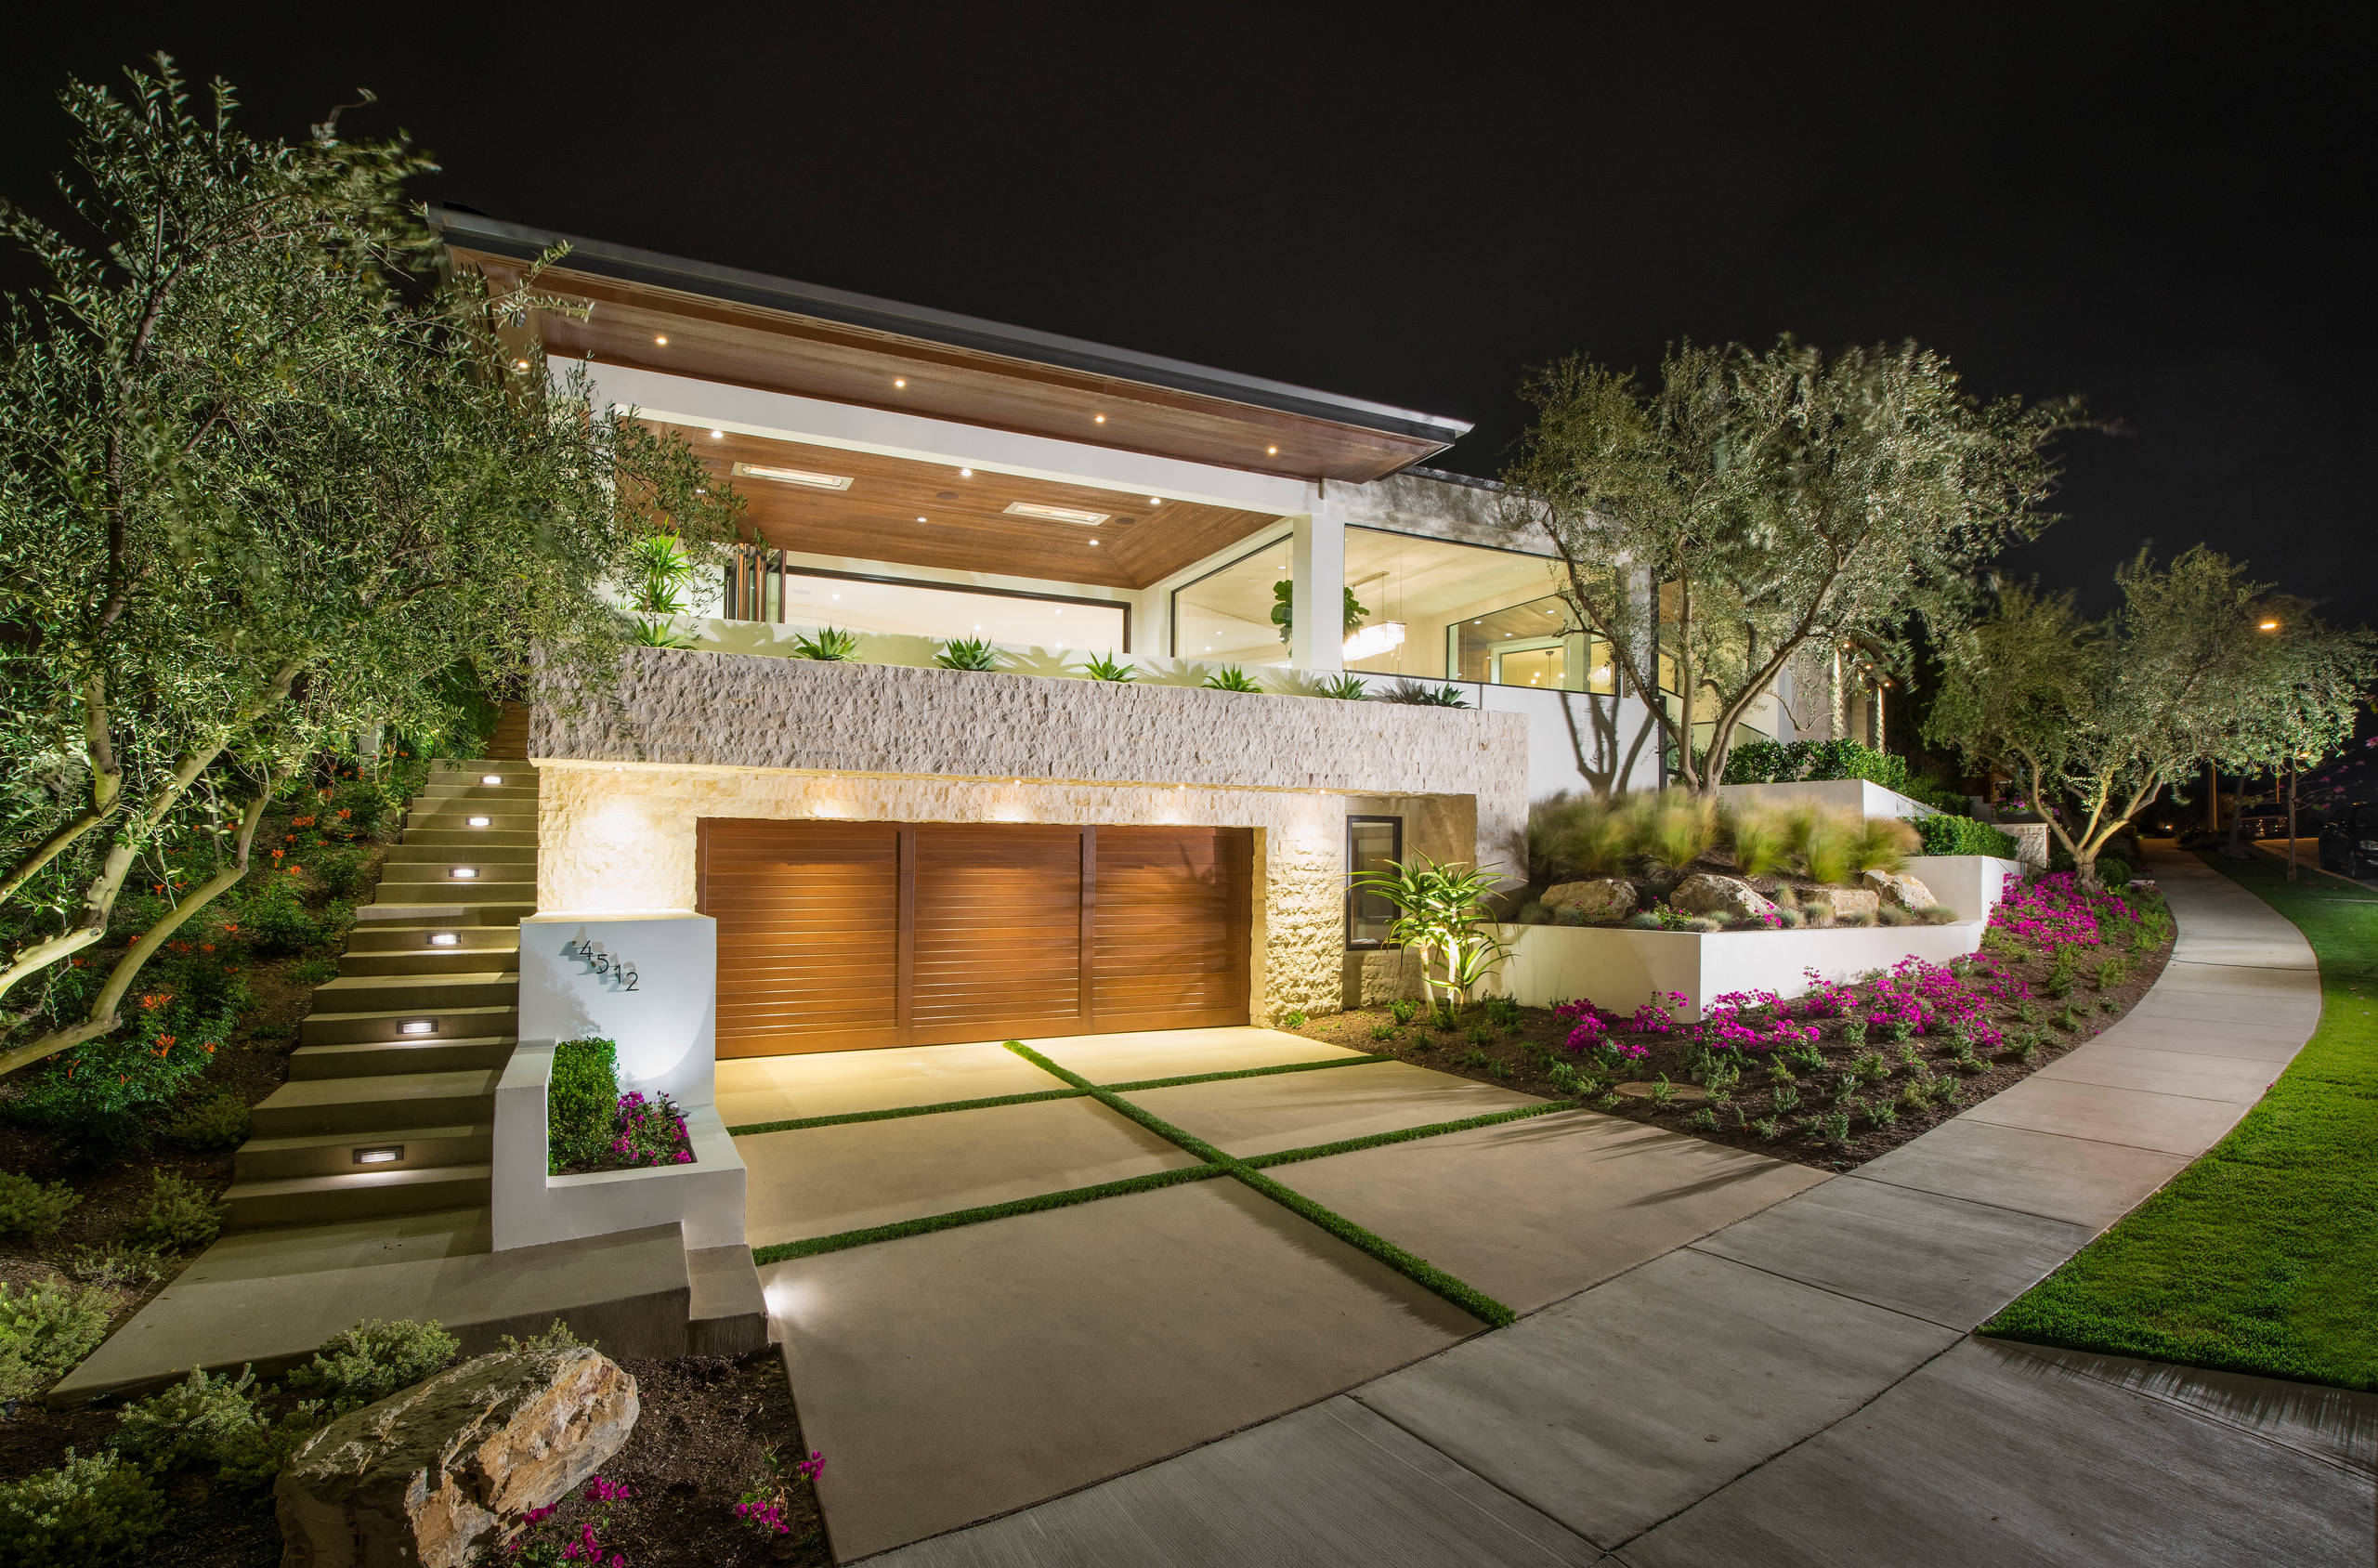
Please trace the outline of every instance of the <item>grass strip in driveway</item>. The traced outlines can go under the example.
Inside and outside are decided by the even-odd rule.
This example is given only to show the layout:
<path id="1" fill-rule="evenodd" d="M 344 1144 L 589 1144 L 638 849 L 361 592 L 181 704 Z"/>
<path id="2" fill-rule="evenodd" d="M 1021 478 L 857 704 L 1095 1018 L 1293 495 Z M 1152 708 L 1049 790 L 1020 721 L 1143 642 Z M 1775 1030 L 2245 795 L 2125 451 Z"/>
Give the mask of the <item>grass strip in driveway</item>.
<path id="1" fill-rule="evenodd" d="M 734 1126 L 725 1130 L 732 1136 L 742 1136 L 1011 1105 L 1079 1097 L 1089 1092 L 1085 1089 L 1061 1088 L 1052 1090 L 961 1101 L 935 1103 Z"/>
<path id="2" fill-rule="evenodd" d="M 1518 1107 L 1450 1121 L 1372 1134 L 1318 1145 L 1313 1145 L 1245 1157 L 1240 1162 L 1255 1169 L 1347 1154 L 1405 1142 L 1426 1139 L 1579 1108 L 1572 1103 L 1556 1101 L 1535 1105 Z"/>
<path id="3" fill-rule="evenodd" d="M 1072 1086 L 1084 1090 L 1114 1110 L 1203 1160 L 1212 1173 L 1227 1174 L 1494 1327 L 1509 1325 L 1517 1315 L 1509 1307 L 1394 1244 L 1262 1174 L 1254 1167 L 1125 1099 L 1112 1089 L 1094 1085 L 1019 1041 L 1009 1040 L 1006 1048 Z"/>
<path id="4" fill-rule="evenodd" d="M 2335 884 L 2306 879 L 2291 885 L 2277 861 L 2229 862 L 2210 856 L 2207 862 L 2262 898 L 2301 929 L 2319 960 L 2324 1004 L 2317 1031 L 2279 1079 L 2223 1141 L 2039 1286 L 1984 1325 L 1981 1332 L 2033 1342 L 2362 1390 L 2378 1389 L 2378 895 L 2348 895 Z"/>
<path id="5" fill-rule="evenodd" d="M 1397 1057 L 1374 1054 L 1356 1054 L 1349 1056 L 1177 1077 L 1098 1085 L 1109 1092 L 1132 1092 L 1239 1078 L 1295 1073 L 1398 1061 Z"/>
<path id="6" fill-rule="evenodd" d="M 866 1228 L 754 1248 L 753 1261 L 759 1266 L 799 1258 L 1166 1187 L 1229 1173 L 1215 1166 L 1191 1166 L 1107 1183 Z"/>
<path id="7" fill-rule="evenodd" d="M 1084 1096 L 1100 1087 L 1115 1092 L 1136 1091 L 1245 1078 L 1396 1061 L 1394 1057 L 1358 1053 L 1345 1057 L 1099 1086 L 1070 1087 L 993 1097 L 919 1104 L 739 1125 L 725 1129 L 730 1136 L 747 1136 L 934 1114 L 988 1108 Z"/>

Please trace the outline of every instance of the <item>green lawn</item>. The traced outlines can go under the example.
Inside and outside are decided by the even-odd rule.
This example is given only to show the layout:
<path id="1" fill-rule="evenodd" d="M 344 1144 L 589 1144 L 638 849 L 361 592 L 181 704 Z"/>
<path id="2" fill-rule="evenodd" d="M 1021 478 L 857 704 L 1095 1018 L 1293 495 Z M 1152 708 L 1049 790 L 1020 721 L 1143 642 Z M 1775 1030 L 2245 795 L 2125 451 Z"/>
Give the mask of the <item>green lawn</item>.
<path id="1" fill-rule="evenodd" d="M 2319 960 L 2324 1002 L 2319 1028 L 2264 1099 L 2224 1141 L 2065 1266 L 1984 1326 L 1982 1331 L 2013 1339 L 2365 1390 L 2378 1389 L 2378 895 L 2308 870 L 2292 885 L 2276 859 L 2259 855 L 2247 863 L 2208 862 L 2262 897 L 2301 929 Z"/>

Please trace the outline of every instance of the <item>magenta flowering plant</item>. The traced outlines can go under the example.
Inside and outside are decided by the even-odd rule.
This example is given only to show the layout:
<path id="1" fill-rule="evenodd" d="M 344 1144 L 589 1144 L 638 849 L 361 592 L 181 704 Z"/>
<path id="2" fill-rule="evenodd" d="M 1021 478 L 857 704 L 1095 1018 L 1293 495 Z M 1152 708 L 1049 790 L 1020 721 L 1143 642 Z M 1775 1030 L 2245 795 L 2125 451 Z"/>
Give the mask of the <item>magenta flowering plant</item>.
<path id="1" fill-rule="evenodd" d="M 1644 1003 L 1638 1008 L 1627 1023 L 1631 1031 L 1641 1034 L 1663 1035 L 1672 1032 L 1679 1026 L 1673 1011 L 1690 1006 L 1689 997 L 1681 993 L 1673 992 L 1662 993 L 1654 990 Z"/>
<path id="2" fill-rule="evenodd" d="M 1552 1010 L 1556 1018 L 1572 1026 L 1564 1043 L 1567 1050 L 1574 1053 L 1582 1053 L 1609 1045 L 1612 1016 L 1603 1013 L 1583 999 L 1556 1002 Z"/>
<path id="3" fill-rule="evenodd" d="M 1816 1024 L 1797 1021 L 1795 1007 L 1770 989 L 1720 994 L 1705 1004 L 1699 1036 L 1701 1043 L 1713 1051 L 1765 1052 L 1784 1046 L 1814 1043 L 1822 1034 Z"/>
<path id="4" fill-rule="evenodd" d="M 2099 921 L 2107 918 L 2128 920 L 2136 918 L 2128 902 L 2115 893 L 2084 886 L 2074 873 L 2049 873 L 2026 882 L 2018 874 L 2008 874 L 2000 902 L 1991 910 L 1990 926 L 2030 942 L 2045 954 L 2065 946 L 2095 946 L 2105 940 Z"/>
<path id="5" fill-rule="evenodd" d="M 502 1560 L 509 1568 L 629 1568 L 624 1554 L 605 1545 L 601 1535 L 612 1526 L 608 1506 L 631 1500 L 635 1495 L 628 1486 L 597 1475 L 591 1479 L 582 1496 L 589 1501 L 604 1505 L 607 1510 L 592 1522 L 581 1522 L 576 1533 L 547 1530 L 559 1505 L 529 1509 L 521 1518 L 519 1529 L 503 1543 Z"/>
<path id="6" fill-rule="evenodd" d="M 765 1536 L 788 1536 L 791 1532 L 787 1511 L 790 1506 L 791 1487 L 795 1479 L 814 1484 L 825 1463 L 822 1452 L 814 1449 L 787 1467 L 771 1445 L 764 1451 L 766 1471 L 755 1485 L 745 1492 L 730 1510 L 736 1520 Z"/>
<path id="7" fill-rule="evenodd" d="M 609 1154 L 624 1167 L 634 1168 L 689 1163 L 693 1159 L 686 1119 L 680 1108 L 664 1094 L 648 1099 L 640 1092 L 632 1091 L 619 1097 Z"/>

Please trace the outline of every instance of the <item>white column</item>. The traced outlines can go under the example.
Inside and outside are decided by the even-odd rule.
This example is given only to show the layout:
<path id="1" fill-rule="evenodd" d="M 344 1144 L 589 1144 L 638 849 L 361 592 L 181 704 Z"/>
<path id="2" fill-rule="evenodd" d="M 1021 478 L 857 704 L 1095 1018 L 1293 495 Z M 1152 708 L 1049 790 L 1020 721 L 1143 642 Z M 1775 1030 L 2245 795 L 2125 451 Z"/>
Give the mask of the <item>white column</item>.
<path id="1" fill-rule="evenodd" d="M 1312 512 L 1292 519 L 1293 615 L 1289 662 L 1298 669 L 1326 673 L 1340 672 L 1343 667 L 1344 519 L 1327 500 L 1316 495 Z"/>

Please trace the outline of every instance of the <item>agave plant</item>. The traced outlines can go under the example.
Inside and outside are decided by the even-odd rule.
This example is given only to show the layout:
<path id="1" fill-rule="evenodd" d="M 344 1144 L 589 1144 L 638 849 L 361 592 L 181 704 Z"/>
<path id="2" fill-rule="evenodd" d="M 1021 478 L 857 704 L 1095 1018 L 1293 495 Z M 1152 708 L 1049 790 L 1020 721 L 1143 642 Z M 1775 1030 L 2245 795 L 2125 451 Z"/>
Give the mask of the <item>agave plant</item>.
<path id="1" fill-rule="evenodd" d="M 1257 692 L 1261 689 L 1237 666 L 1231 665 L 1209 674 L 1202 684 L 1205 688 L 1235 692 Z"/>
<path id="2" fill-rule="evenodd" d="M 794 655 L 800 659 L 823 661 L 851 661 L 856 658 L 859 642 L 857 633 L 832 627 L 822 627 L 813 635 L 797 635 L 793 644 Z"/>
<path id="3" fill-rule="evenodd" d="M 958 671 L 981 672 L 996 671 L 998 664 L 998 654 L 988 640 L 974 638 L 948 640 L 935 655 L 935 663 L 942 668 Z"/>
<path id="4" fill-rule="evenodd" d="M 1391 938 L 1421 954 L 1424 984 L 1442 994 L 1447 1005 L 1468 1002 L 1473 988 L 1509 955 L 1509 948 L 1500 940 L 1488 902 L 1501 878 L 1468 864 L 1438 862 L 1422 854 L 1403 862 L 1388 862 L 1385 869 L 1353 878 L 1354 888 L 1384 897 L 1401 912 L 1391 929 Z"/>
<path id="5" fill-rule="evenodd" d="M 1136 665 L 1119 661 L 1107 655 L 1100 655 L 1091 660 L 1086 667 L 1086 673 L 1094 681 L 1120 684 L 1130 684 L 1136 677 Z"/>
<path id="6" fill-rule="evenodd" d="M 635 646 L 661 648 L 688 648 L 694 646 L 692 641 L 679 633 L 665 615 L 635 618 L 632 622 L 633 629 L 629 634 L 629 641 Z"/>
<path id="7" fill-rule="evenodd" d="M 1436 706 L 1453 708 L 1468 708 L 1472 706 L 1458 686 L 1449 684 L 1434 687 L 1405 679 L 1381 696 L 1381 700 L 1412 705 Z"/>
<path id="8" fill-rule="evenodd" d="M 1365 700 L 1369 695 L 1368 686 L 1359 676 L 1349 673 L 1342 673 L 1336 676 L 1321 682 L 1316 688 L 1316 695 L 1329 699 L 1342 700 Z"/>

